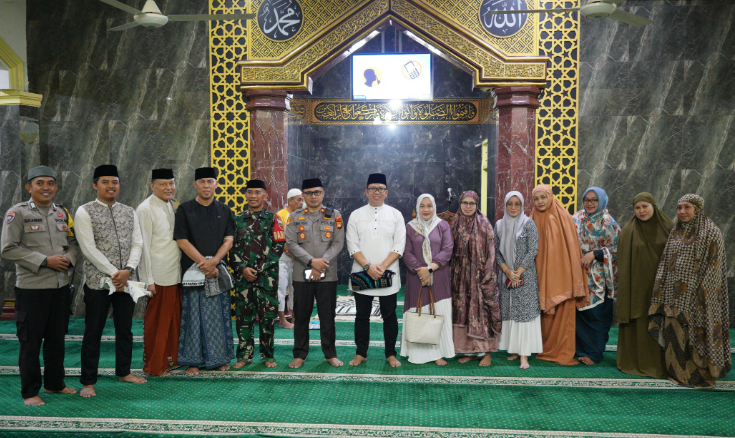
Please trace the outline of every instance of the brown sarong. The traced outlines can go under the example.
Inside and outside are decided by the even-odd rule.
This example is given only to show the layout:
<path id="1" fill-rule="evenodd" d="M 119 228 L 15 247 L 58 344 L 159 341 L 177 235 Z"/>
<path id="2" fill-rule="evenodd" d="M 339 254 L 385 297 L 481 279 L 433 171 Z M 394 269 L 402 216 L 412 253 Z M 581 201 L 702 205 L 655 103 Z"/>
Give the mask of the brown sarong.
<path id="1" fill-rule="evenodd" d="M 576 311 L 576 302 L 572 298 L 557 305 L 555 314 L 541 313 L 541 327 L 543 343 L 543 353 L 537 355 L 536 359 L 548 361 L 563 365 L 574 365 L 580 363 L 574 357 L 575 353 L 576 321 L 575 317 Z"/>
<path id="2" fill-rule="evenodd" d="M 143 370 L 145 374 L 156 376 L 177 367 L 177 359 L 182 303 L 182 285 L 166 286 L 155 285 L 156 295 L 147 299 L 147 306 L 143 321 L 143 338 L 144 344 L 143 361 L 144 365 Z"/>

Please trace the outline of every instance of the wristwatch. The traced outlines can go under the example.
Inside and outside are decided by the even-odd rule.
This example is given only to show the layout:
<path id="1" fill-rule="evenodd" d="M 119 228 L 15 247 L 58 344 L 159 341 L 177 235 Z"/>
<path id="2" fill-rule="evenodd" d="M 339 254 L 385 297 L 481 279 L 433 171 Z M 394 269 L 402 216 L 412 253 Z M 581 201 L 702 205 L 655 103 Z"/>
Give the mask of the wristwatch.
<path id="1" fill-rule="evenodd" d="M 430 267 L 428 267 L 428 271 L 430 274 L 434 272 L 434 270 Z"/>
<path id="2" fill-rule="evenodd" d="M 44 258 L 44 259 L 41 264 L 40 266 L 42 267 L 46 267 L 48 262 L 47 263 L 47 258 Z"/>
<path id="3" fill-rule="evenodd" d="M 127 266 L 123 269 L 129 270 L 132 274 L 134 270 L 134 268 Z"/>
<path id="4" fill-rule="evenodd" d="M 367 263 L 367 264 L 363 266 L 363 270 L 366 271 L 368 271 L 371 265 L 371 263 Z"/>

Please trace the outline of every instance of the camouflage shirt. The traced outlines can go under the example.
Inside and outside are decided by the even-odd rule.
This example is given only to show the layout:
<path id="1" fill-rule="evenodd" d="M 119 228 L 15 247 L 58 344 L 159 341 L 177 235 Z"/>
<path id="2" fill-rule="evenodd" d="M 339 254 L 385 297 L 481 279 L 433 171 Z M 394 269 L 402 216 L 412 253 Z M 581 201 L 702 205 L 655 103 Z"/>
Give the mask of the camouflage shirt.
<path id="1" fill-rule="evenodd" d="M 240 290 L 254 286 L 270 290 L 276 289 L 279 272 L 279 259 L 283 251 L 285 243 L 284 226 L 281 219 L 273 213 L 265 210 L 253 213 L 247 210 L 235 216 L 235 227 L 236 231 L 233 247 L 230 251 L 230 265 L 235 273 L 236 288 Z M 254 268 L 257 272 L 257 280 L 252 284 L 244 278 L 242 271 L 245 267 Z"/>

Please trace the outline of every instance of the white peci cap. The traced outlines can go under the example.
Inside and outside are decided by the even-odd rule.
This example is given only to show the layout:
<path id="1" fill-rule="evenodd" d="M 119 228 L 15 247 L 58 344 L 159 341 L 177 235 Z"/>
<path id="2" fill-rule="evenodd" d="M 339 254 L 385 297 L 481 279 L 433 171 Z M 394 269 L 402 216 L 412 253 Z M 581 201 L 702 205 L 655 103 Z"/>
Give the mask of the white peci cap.
<path id="1" fill-rule="evenodd" d="M 292 189 L 290 189 L 287 194 L 287 200 L 302 194 L 302 192 L 300 189 L 294 188 Z"/>

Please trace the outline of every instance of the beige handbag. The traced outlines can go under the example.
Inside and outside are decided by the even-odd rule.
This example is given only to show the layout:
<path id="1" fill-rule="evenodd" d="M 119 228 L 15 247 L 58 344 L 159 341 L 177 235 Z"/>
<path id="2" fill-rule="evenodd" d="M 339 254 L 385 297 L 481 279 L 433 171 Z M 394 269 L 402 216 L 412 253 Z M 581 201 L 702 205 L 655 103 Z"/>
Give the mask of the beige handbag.
<path id="1" fill-rule="evenodd" d="M 421 310 L 422 306 L 421 295 L 421 290 L 420 290 L 416 308 L 416 312 L 409 312 L 405 314 L 405 320 L 404 329 L 406 333 L 406 341 L 414 343 L 439 345 L 442 327 L 444 323 L 444 316 L 436 315 L 434 299 L 431 287 L 429 287 L 430 301 L 429 309 L 431 313 L 422 315 Z"/>

